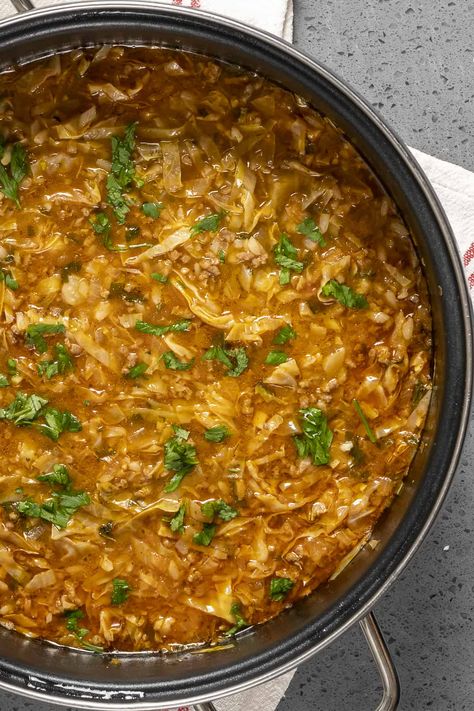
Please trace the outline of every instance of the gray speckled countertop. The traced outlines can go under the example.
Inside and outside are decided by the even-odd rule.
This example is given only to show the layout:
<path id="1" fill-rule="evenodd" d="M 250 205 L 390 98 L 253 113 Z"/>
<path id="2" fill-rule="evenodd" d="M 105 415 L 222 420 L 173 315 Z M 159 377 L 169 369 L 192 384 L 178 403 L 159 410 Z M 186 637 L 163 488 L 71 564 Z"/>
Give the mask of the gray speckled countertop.
<path id="1" fill-rule="evenodd" d="M 295 0 L 295 45 L 333 68 L 374 105 L 409 145 L 474 170 L 474 0 Z M 401 710 L 470 711 L 474 708 L 474 558 L 472 554 L 474 537 L 474 424 L 468 436 L 463 457 L 448 498 L 434 527 L 408 569 L 376 607 L 376 612 L 397 664 L 402 686 Z M 372 711 L 380 698 L 380 687 L 375 669 L 359 629 L 354 627 L 311 661 L 299 668 L 277 711 Z M 34 703 L 0 692 L 0 711 L 52 711 L 54 707 Z"/>

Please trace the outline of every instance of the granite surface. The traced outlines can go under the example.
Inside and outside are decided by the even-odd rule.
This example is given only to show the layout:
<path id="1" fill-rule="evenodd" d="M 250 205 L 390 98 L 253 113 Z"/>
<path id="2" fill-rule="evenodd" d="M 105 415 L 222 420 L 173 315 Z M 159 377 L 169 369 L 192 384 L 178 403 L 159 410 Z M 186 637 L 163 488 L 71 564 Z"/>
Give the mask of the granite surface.
<path id="1" fill-rule="evenodd" d="M 334 69 L 374 105 L 409 145 L 474 170 L 474 0 L 295 0 L 295 39 L 297 46 Z M 472 423 L 459 469 L 444 507 L 427 539 L 407 570 L 384 597 L 375 610 L 397 664 L 402 686 L 401 710 L 470 711 L 474 706 L 474 561 L 472 553 L 474 534 L 474 427 Z M 299 668 L 277 711 L 370 711 L 376 708 L 381 693 L 376 671 L 360 631 L 356 626 L 312 660 Z M 0 692 L 0 711 L 52 711 L 53 707 L 28 701 Z"/>

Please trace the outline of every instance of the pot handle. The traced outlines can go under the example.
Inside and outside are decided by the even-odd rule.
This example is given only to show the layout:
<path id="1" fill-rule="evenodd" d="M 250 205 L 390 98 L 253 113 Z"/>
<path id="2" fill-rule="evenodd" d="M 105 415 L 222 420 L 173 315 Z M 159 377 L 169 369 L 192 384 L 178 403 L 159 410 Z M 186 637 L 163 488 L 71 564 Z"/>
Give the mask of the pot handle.
<path id="1" fill-rule="evenodd" d="M 376 711 L 396 711 L 399 705 L 400 689 L 399 678 L 388 648 L 374 615 L 371 611 L 369 614 L 360 620 L 360 625 L 378 670 L 382 682 L 383 690 L 383 698 Z M 194 704 L 194 711 L 217 711 L 215 705 L 211 702 Z"/>
<path id="2" fill-rule="evenodd" d="M 11 0 L 12 5 L 14 6 L 18 13 L 22 13 L 31 10 L 35 9 L 35 7 L 31 1 L 32 0 Z"/>

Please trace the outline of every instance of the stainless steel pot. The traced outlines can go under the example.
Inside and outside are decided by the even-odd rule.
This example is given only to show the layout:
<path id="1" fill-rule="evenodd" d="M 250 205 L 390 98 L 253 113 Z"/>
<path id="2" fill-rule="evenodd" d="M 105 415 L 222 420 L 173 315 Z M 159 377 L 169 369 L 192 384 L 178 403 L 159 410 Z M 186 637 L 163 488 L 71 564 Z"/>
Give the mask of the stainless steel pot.
<path id="1" fill-rule="evenodd" d="M 40 700 L 92 709 L 147 710 L 190 704 L 203 711 L 214 709 L 209 700 L 242 691 L 286 672 L 310 657 L 360 620 L 383 679 L 384 697 L 378 711 L 395 709 L 399 700 L 397 676 L 370 609 L 408 563 L 433 522 L 447 492 L 458 461 L 469 415 L 472 381 L 472 322 L 469 297 L 452 233 L 431 186 L 405 146 L 366 102 L 324 67 L 277 38 L 227 19 L 150 2 L 116 0 L 112 2 L 83 2 L 31 12 L 0 22 L 0 68 L 71 48 L 109 43 L 169 46 L 206 54 L 253 70 L 302 95 L 339 125 L 371 166 L 390 195 L 395 199 L 412 233 L 426 271 L 434 317 L 434 391 L 423 440 L 403 490 L 380 521 L 374 534 L 379 543 L 375 550 L 363 550 L 338 578 L 272 621 L 242 633 L 231 648 L 216 653 L 167 655 L 144 653 L 98 656 L 29 639 L 0 627 L 0 687 Z M 33 9 L 30 0 L 11 0 L 20 12 Z"/>

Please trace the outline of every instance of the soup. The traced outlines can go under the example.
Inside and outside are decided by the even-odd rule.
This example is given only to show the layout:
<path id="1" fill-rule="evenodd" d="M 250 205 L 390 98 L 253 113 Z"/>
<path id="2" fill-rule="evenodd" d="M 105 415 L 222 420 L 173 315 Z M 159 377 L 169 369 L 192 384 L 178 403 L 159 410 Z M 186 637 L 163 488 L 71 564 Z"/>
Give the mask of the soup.
<path id="1" fill-rule="evenodd" d="M 220 642 L 250 625 L 267 621 L 339 573 L 369 540 L 376 521 L 399 491 L 419 442 L 430 397 L 431 325 L 427 288 L 412 240 L 394 205 L 360 156 L 334 125 L 300 98 L 260 77 L 204 57 L 156 48 L 105 47 L 59 55 L 0 74 L 1 117 L 0 286 L 2 349 L 0 364 L 1 509 L 0 532 L 0 622 L 18 632 L 95 652 L 114 650 L 171 650 L 180 645 Z"/>

